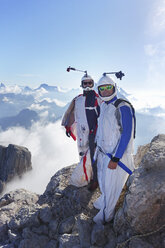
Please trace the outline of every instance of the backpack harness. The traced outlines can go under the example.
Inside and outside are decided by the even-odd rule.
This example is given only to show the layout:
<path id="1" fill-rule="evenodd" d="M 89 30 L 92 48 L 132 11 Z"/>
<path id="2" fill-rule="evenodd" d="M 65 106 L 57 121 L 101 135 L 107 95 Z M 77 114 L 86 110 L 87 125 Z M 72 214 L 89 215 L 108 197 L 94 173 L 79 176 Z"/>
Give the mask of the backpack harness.
<path id="1" fill-rule="evenodd" d="M 136 123 L 135 110 L 132 104 L 128 101 L 124 99 L 120 98 L 116 100 L 114 104 L 115 107 L 117 108 L 118 107 L 120 103 L 125 102 L 129 104 L 132 110 L 133 117 L 134 121 L 134 136 L 133 136 L 135 140 L 136 132 Z"/>

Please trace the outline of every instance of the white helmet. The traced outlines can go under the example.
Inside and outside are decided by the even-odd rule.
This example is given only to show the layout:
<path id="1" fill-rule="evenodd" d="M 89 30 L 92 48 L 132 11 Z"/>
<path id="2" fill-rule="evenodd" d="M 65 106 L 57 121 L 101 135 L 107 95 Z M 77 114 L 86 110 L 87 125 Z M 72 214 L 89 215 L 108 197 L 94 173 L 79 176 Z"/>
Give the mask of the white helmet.
<path id="1" fill-rule="evenodd" d="M 100 97 L 103 101 L 109 101 L 114 98 L 117 94 L 117 88 L 116 84 L 111 78 L 107 76 L 103 76 L 99 81 L 97 86 L 98 92 L 98 93 Z M 108 85 L 110 84 L 114 86 L 114 90 L 113 94 L 109 95 L 111 96 L 107 96 L 105 97 L 101 96 L 99 89 L 99 87 L 104 85 Z"/>
<path id="2" fill-rule="evenodd" d="M 93 90 L 94 85 L 94 81 L 91 76 L 90 76 L 86 74 L 82 77 L 81 82 L 81 88 L 82 86 L 83 90 L 88 91 Z M 89 83 L 87 87 L 84 87 L 84 83 L 88 83 L 89 81 L 91 84 L 91 86 L 89 86 Z"/>

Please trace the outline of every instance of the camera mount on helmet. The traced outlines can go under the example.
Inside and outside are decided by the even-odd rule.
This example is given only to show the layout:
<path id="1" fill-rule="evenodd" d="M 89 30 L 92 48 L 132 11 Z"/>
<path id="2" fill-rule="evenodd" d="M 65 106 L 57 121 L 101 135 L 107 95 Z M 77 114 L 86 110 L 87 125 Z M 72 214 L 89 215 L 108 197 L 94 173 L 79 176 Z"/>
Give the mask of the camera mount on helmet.
<path id="1" fill-rule="evenodd" d="M 67 72 L 70 72 L 70 70 L 77 71 L 85 73 L 86 77 L 87 75 L 87 71 L 80 70 L 69 66 L 67 69 Z"/>
<path id="2" fill-rule="evenodd" d="M 88 91 L 93 90 L 94 85 L 94 81 L 90 75 L 89 76 L 86 69 L 85 71 L 83 70 L 77 69 L 70 66 L 67 68 L 67 72 L 70 72 L 70 70 L 81 72 L 85 73 L 81 80 L 81 84 L 80 87 L 82 87 L 84 91 Z"/>
<path id="3" fill-rule="evenodd" d="M 106 76 L 106 74 L 115 74 L 115 76 L 121 80 L 122 80 L 122 77 L 126 75 L 121 71 L 117 72 L 105 72 L 104 71 L 103 76 Z"/>

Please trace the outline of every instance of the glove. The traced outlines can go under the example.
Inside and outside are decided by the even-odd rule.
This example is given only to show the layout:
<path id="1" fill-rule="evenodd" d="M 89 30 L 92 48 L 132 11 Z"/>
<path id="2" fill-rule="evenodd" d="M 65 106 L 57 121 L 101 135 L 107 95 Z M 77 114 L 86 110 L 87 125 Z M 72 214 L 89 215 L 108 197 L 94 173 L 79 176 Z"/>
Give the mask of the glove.
<path id="1" fill-rule="evenodd" d="M 70 137 L 71 136 L 71 132 L 70 127 L 65 127 L 66 129 L 66 133 L 67 137 Z"/>
<path id="2" fill-rule="evenodd" d="M 69 133 L 67 130 L 66 133 L 67 137 L 70 137 L 71 134 L 69 130 Z"/>

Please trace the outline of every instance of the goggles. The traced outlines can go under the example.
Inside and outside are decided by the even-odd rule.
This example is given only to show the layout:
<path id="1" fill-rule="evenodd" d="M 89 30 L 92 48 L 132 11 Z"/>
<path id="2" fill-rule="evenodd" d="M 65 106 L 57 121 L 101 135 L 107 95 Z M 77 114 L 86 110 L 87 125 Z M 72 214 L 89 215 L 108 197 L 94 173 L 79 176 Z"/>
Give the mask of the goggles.
<path id="1" fill-rule="evenodd" d="M 81 85 L 85 86 L 89 85 L 91 88 L 93 85 L 93 81 L 88 81 L 90 82 L 86 81 L 81 83 L 83 84 Z"/>
<path id="2" fill-rule="evenodd" d="M 104 86 L 100 86 L 99 89 L 100 91 L 109 90 L 113 89 L 114 86 L 112 85 L 108 85 Z"/>

